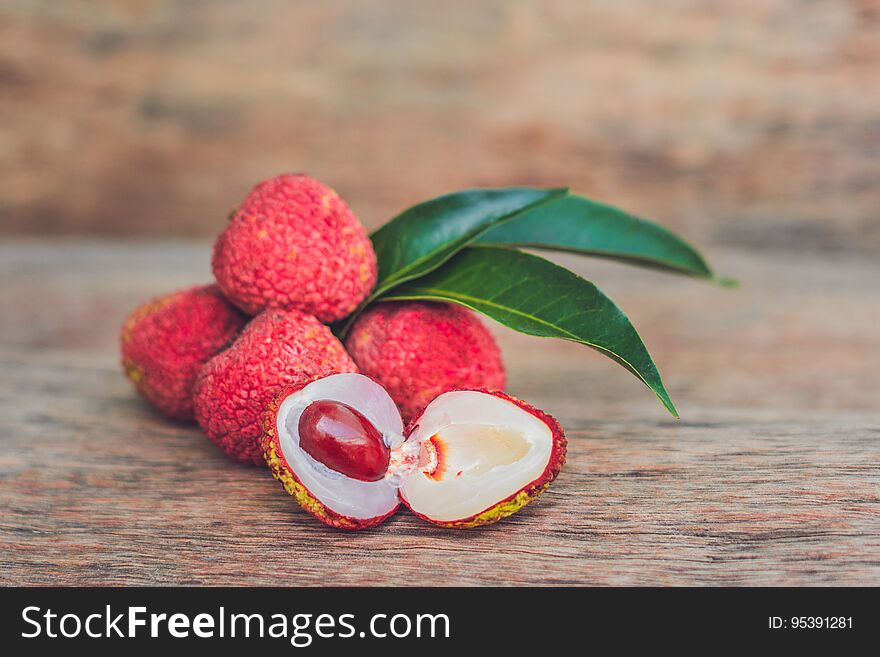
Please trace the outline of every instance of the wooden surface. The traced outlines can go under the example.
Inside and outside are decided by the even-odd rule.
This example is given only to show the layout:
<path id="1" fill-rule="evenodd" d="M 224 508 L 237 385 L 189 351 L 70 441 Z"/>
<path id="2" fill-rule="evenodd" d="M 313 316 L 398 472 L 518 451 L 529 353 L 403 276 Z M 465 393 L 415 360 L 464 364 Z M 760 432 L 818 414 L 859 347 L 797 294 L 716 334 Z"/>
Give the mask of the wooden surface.
<path id="1" fill-rule="evenodd" d="M 207 244 L 83 242 L 48 244 L 6 241 L 0 249 L 0 584 L 15 584 L 880 584 L 880 331 L 877 259 L 810 255 L 767 256 L 731 250 L 712 253 L 722 272 L 741 278 L 742 290 L 725 291 L 697 282 L 595 261 L 565 259 L 599 284 L 625 307 L 653 352 L 683 417 L 676 423 L 635 379 L 600 355 L 574 345 L 498 333 L 510 365 L 510 391 L 555 414 L 568 431 L 569 461 L 549 493 L 514 517 L 488 528 L 469 531 L 440 530 L 403 511 L 377 529 L 351 534 L 327 529 L 300 510 L 265 470 L 230 463 L 193 427 L 171 424 L 151 412 L 134 394 L 117 364 L 117 331 L 125 314 L 147 296 L 209 278 Z"/>
<path id="2" fill-rule="evenodd" d="M 880 2 L 876 0 L 809 2 L 802 0 L 443 0 L 196 2 L 188 0 L 1 0 L 0 17 L 0 234 L 214 236 L 230 210 L 256 181 L 286 170 L 307 171 L 335 187 L 369 226 L 376 227 L 412 203 L 464 187 L 500 185 L 564 185 L 660 221 L 698 241 L 765 250 L 800 245 L 880 253 L 880 125 L 877 108 L 880 104 Z"/>

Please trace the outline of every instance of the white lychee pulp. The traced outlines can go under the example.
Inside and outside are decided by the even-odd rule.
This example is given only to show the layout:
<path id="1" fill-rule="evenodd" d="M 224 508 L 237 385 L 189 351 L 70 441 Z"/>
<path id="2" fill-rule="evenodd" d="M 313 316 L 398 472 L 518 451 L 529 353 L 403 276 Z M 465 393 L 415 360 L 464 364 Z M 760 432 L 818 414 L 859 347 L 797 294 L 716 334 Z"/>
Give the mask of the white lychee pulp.
<path id="1" fill-rule="evenodd" d="M 462 520 L 481 513 L 521 490 L 542 475 L 548 465 L 553 445 L 553 434 L 546 423 L 513 403 L 490 394 L 474 391 L 457 391 L 442 394 L 428 405 L 410 436 L 404 442 L 402 421 L 394 402 L 382 387 L 367 377 L 357 374 L 337 374 L 313 382 L 283 401 L 276 420 L 280 447 L 293 473 L 316 499 L 333 511 L 351 518 L 364 520 L 383 516 L 394 510 L 402 496 L 415 512 L 439 522 Z M 374 482 L 359 481 L 334 471 L 314 459 L 299 447 L 298 423 L 300 415 L 308 405 L 317 400 L 335 400 L 356 408 L 382 433 L 391 450 L 391 462 L 385 479 Z"/>
<path id="2" fill-rule="evenodd" d="M 404 479 L 400 493 L 414 511 L 436 521 L 447 522 L 466 519 L 484 511 L 521 490 L 542 475 L 549 463 L 553 445 L 553 434 L 546 423 L 513 403 L 490 394 L 474 391 L 457 391 L 442 394 L 429 404 L 407 442 L 414 441 L 427 448 L 419 451 L 430 460 L 432 439 L 440 444 L 442 473 L 439 477 L 429 470 L 417 469 Z"/>
<path id="3" fill-rule="evenodd" d="M 377 430 L 386 436 L 386 442 L 399 444 L 402 440 L 403 427 L 401 418 L 394 402 L 383 388 L 365 376 L 347 373 L 329 376 L 315 381 L 285 399 L 280 406 L 277 417 L 277 427 L 280 448 L 295 475 L 314 497 L 332 511 L 350 518 L 363 520 L 383 516 L 394 510 L 399 504 L 397 489 L 386 480 L 367 482 L 354 479 L 332 470 L 316 460 L 300 448 L 298 426 L 300 416 L 305 408 L 314 401 L 323 400 L 339 401 L 355 408 L 369 420 Z"/>

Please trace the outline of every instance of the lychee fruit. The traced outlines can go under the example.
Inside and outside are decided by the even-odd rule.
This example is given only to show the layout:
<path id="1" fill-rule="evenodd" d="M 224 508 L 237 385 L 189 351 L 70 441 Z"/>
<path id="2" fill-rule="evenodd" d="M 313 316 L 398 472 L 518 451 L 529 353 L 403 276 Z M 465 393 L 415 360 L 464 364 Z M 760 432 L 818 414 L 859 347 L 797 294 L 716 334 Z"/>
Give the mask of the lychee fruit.
<path id="1" fill-rule="evenodd" d="M 380 384 L 362 374 L 337 374 L 283 388 L 269 405 L 264 422 L 262 443 L 266 460 L 276 478 L 304 509 L 330 526 L 347 529 L 359 529 L 378 524 L 394 513 L 401 502 L 419 517 L 444 527 L 472 527 L 493 523 L 519 510 L 543 492 L 558 474 L 565 461 L 567 442 L 561 426 L 549 415 L 504 393 L 486 390 L 457 390 L 440 394 L 420 412 L 405 431 L 396 404 Z"/>
<path id="2" fill-rule="evenodd" d="M 409 425 L 406 442 L 419 445 L 417 476 L 406 477 L 400 489 L 401 500 L 414 514 L 436 524 L 447 527 L 474 527 L 493 523 L 514 513 L 539 496 L 558 475 L 565 462 L 567 442 L 562 426 L 550 415 L 503 392 L 484 390 L 456 390 L 439 395 Z"/>
<path id="3" fill-rule="evenodd" d="M 346 472 L 340 463 L 358 460 L 341 456 L 334 459 L 321 458 L 307 447 L 316 437 L 308 433 L 319 425 L 303 417 L 316 402 L 345 405 L 356 410 L 381 437 L 382 445 L 373 443 L 373 451 L 381 452 L 388 435 L 402 442 L 403 424 L 394 402 L 379 385 L 367 377 L 357 374 L 336 374 L 283 388 L 269 404 L 264 418 L 262 444 L 265 459 L 273 474 L 304 509 L 328 525 L 345 529 L 360 529 L 380 523 L 396 511 L 400 503 L 396 488 L 388 484 L 383 473 L 379 480 L 369 481 L 372 477 L 358 470 Z M 344 442 L 345 429 L 333 427 L 327 439 L 342 433 L 340 443 Z M 339 444 L 337 451 L 346 453 L 346 447 Z M 369 444 L 370 437 L 357 442 Z"/>
<path id="4" fill-rule="evenodd" d="M 406 421 L 439 394 L 457 388 L 482 388 L 503 390 L 506 380 L 505 369 L 497 343 L 477 315 L 465 307 L 449 303 L 412 301 L 378 303 L 370 307 L 357 319 L 345 341 L 346 347 L 362 373 L 373 378 L 385 388 L 397 404 Z"/>
<path id="5" fill-rule="evenodd" d="M 195 385 L 193 399 L 196 420 L 208 437 L 233 459 L 259 464 L 263 462 L 260 440 L 262 419 L 267 406 L 278 389 L 286 385 L 296 384 L 335 372 L 357 372 L 357 367 L 330 329 L 312 316 L 296 310 L 271 309 L 260 314 L 250 321 L 237 339 L 230 347 L 207 362 L 200 372 Z"/>
<path id="6" fill-rule="evenodd" d="M 231 301 L 251 315 L 267 308 L 291 308 L 310 314 L 327 323 L 343 318 L 354 310 L 367 296 L 376 282 L 376 257 L 366 231 L 349 207 L 333 190 L 316 180 L 305 175 L 284 174 L 259 183 L 248 195 L 243 203 L 233 214 L 225 231 L 218 238 L 213 249 L 212 266 L 217 282 Z"/>
<path id="7" fill-rule="evenodd" d="M 233 340 L 248 320 L 240 311 L 226 300 L 216 285 L 202 285 L 155 298 L 134 310 L 124 323 L 121 334 L 122 364 L 127 375 L 140 393 L 160 411 L 171 418 L 182 420 L 193 420 L 192 391 L 198 372 L 205 363 Z"/>

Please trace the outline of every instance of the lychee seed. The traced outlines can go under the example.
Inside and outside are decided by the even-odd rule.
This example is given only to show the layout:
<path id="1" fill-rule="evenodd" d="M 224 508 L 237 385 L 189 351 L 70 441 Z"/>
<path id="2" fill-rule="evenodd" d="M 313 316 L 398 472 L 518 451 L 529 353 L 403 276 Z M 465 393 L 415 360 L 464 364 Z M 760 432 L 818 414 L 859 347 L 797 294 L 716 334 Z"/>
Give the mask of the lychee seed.
<path id="1" fill-rule="evenodd" d="M 331 400 L 319 400 L 312 403 L 303 410 L 298 423 L 300 447 L 313 458 L 331 469 L 344 475 L 362 481 L 371 482 L 381 480 L 387 472 L 390 459 L 390 450 L 382 435 L 366 417 L 354 408 L 342 402 Z"/>

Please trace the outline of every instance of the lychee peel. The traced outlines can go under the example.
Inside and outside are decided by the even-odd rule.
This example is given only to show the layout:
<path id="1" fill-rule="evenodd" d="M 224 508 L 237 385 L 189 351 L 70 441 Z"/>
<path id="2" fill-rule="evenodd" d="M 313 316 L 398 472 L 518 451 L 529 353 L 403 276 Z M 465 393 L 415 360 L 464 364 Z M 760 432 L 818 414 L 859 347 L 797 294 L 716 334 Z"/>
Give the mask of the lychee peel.
<path id="1" fill-rule="evenodd" d="M 342 318 L 352 312 L 372 289 L 376 281 L 376 257 L 366 231 L 349 207 L 332 189 L 305 175 L 284 174 L 258 184 L 231 217 L 228 226 L 215 242 L 212 265 L 216 280 L 229 299 L 250 315 L 267 308 L 290 308 L 308 313 L 328 323 Z"/>
<path id="2" fill-rule="evenodd" d="M 397 511 L 397 506 L 384 515 L 368 519 L 353 518 L 334 512 L 314 497 L 296 476 L 284 456 L 279 444 L 276 425 L 279 406 L 289 395 L 299 391 L 312 380 L 298 385 L 287 386 L 278 393 L 269 404 L 263 424 L 262 447 L 265 460 L 274 478 L 280 482 L 287 493 L 294 497 L 300 507 L 322 522 L 335 528 L 347 530 L 359 530 L 380 524 Z"/>
<path id="3" fill-rule="evenodd" d="M 330 329 L 315 318 L 298 310 L 266 310 L 253 319 L 229 348 L 205 364 L 196 382 L 193 399 L 196 419 L 208 437 L 233 459 L 260 464 L 264 461 L 260 443 L 261 425 L 266 408 L 276 392 L 286 385 L 297 384 L 336 372 L 357 372 L 357 367 Z"/>
<path id="4" fill-rule="evenodd" d="M 121 334 L 122 365 L 127 375 L 141 395 L 167 416 L 181 420 L 192 420 L 194 416 L 192 399 L 193 387 L 200 369 L 212 357 L 232 342 L 248 319 L 226 300 L 216 285 L 204 285 L 189 288 L 152 299 L 135 309 L 124 323 Z"/>
<path id="5" fill-rule="evenodd" d="M 492 524 L 515 513 L 534 500 L 545 491 L 558 475 L 564 465 L 567 452 L 567 439 L 561 426 L 555 418 L 526 402 L 500 391 L 483 389 L 474 391 L 492 395 L 510 402 L 544 422 L 553 434 L 553 446 L 550 458 L 542 474 L 521 490 L 482 512 L 467 518 L 450 522 L 437 521 L 415 511 L 409 505 L 403 496 L 401 501 L 415 515 L 439 526 L 450 528 L 470 528 Z M 409 424 L 406 435 L 411 435 L 417 426 L 424 409 Z"/>
<path id="6" fill-rule="evenodd" d="M 355 322 L 345 342 L 346 347 L 362 373 L 370 376 L 384 386 L 399 407 L 404 420 L 408 420 L 439 394 L 459 388 L 503 390 L 507 381 L 500 350 L 492 335 L 476 314 L 463 306 L 449 303 L 414 301 L 378 303 L 368 308 Z"/>

